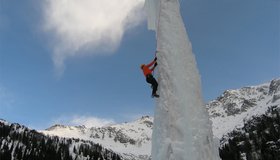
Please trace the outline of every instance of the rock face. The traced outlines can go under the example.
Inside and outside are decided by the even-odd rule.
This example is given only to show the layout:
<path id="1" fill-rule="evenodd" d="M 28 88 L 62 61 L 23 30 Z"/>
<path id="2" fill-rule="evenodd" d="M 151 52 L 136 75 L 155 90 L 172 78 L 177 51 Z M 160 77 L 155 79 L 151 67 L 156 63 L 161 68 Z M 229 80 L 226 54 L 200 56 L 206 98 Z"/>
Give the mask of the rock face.
<path id="1" fill-rule="evenodd" d="M 270 95 L 275 94 L 279 93 L 278 94 L 279 97 L 280 85 L 280 79 L 277 80 L 273 80 L 270 85 L 269 88 L 269 93 Z"/>

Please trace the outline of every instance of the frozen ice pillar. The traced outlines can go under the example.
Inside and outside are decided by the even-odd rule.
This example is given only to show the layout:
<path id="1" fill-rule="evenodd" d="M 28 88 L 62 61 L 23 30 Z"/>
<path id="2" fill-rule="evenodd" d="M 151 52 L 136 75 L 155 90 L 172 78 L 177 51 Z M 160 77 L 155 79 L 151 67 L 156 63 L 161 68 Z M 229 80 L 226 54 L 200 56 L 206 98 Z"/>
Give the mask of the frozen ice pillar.
<path id="1" fill-rule="evenodd" d="M 158 70 L 159 92 L 160 97 L 157 101 L 157 105 L 155 111 L 152 145 L 152 160 L 215 160 L 219 159 L 218 155 L 218 151 L 213 141 L 213 135 L 209 116 L 204 105 L 201 94 L 200 78 L 192 50 L 191 44 L 188 38 L 180 13 L 180 8 L 178 0 L 146 0 L 145 7 L 148 17 L 148 28 L 156 31 L 158 56 Z"/>

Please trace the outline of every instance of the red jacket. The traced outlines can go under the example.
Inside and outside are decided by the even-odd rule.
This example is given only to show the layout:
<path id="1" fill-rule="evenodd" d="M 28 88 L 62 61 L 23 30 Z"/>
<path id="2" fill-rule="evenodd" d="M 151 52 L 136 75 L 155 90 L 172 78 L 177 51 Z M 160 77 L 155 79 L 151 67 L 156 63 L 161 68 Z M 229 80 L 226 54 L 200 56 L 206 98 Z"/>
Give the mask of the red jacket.
<path id="1" fill-rule="evenodd" d="M 152 61 L 151 63 L 143 66 L 142 71 L 143 69 L 143 74 L 146 76 L 150 74 L 152 74 L 152 73 L 155 68 L 155 66 L 150 69 L 150 67 L 156 63 L 156 61 Z"/>

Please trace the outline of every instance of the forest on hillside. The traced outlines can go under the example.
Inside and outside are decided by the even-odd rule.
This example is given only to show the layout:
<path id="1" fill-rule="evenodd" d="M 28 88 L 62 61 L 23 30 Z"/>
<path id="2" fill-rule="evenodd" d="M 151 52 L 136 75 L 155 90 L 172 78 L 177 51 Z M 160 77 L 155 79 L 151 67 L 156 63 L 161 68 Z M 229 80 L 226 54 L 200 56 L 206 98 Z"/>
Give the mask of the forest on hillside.
<path id="1" fill-rule="evenodd" d="M 219 150 L 220 156 L 223 160 L 242 160 L 246 158 L 246 160 L 280 160 L 280 107 L 272 106 L 268 110 L 264 115 L 252 118 L 252 119 L 245 123 L 243 128 L 238 130 L 234 130 L 221 140 L 222 145 Z"/>
<path id="2" fill-rule="evenodd" d="M 115 153 L 102 147 L 101 145 L 93 143 L 94 142 L 77 139 L 62 138 L 55 136 L 46 136 L 34 130 L 31 130 L 25 127 L 18 124 L 13 124 L 7 125 L 1 122 L 0 123 L 0 160 L 12 160 L 10 159 L 18 160 L 121 160 L 121 157 Z"/>

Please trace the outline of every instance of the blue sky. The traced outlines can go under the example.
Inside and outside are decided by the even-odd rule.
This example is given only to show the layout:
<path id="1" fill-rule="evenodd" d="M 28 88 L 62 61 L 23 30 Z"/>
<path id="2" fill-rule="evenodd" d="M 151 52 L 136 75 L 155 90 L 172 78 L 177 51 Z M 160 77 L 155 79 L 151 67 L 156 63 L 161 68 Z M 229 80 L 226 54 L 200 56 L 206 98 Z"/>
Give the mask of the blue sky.
<path id="1" fill-rule="evenodd" d="M 154 58 L 155 40 L 154 32 L 148 31 L 141 7 L 134 13 L 127 11 L 132 18 L 121 27 L 113 23 L 106 23 L 122 17 L 119 11 L 109 10 L 117 14 L 108 18 L 101 26 L 109 27 L 105 32 L 97 33 L 89 28 L 83 27 L 95 22 L 90 18 L 95 16 L 96 12 L 83 12 L 85 20 L 70 24 L 64 19 L 55 21 L 64 9 L 68 12 L 68 6 L 78 12 L 70 12 L 70 18 L 81 12 L 77 11 L 87 5 L 82 5 L 77 9 L 75 3 L 67 5 L 61 4 L 52 0 L 39 1 L 33 0 L 20 1 L 16 0 L 0 0 L 0 117 L 9 121 L 21 123 L 37 129 L 43 129 L 55 123 L 75 124 L 88 122 L 97 123 L 105 123 L 131 121 L 142 115 L 153 115 L 154 107 L 154 99 L 150 99 L 151 89 L 146 83 L 139 67 L 141 63 L 147 63 Z M 234 89 L 249 85 L 260 84 L 280 77 L 280 0 L 181 0 L 181 12 L 193 47 L 202 81 L 203 95 L 205 102 L 214 99 L 227 89 Z M 140 5 L 142 0 L 137 0 L 129 6 Z M 83 43 L 86 36 L 90 36 L 89 43 Z M 111 39 L 106 34 L 117 35 Z M 95 39 L 99 35 L 103 37 L 100 41 Z M 79 26 L 82 30 L 70 30 Z M 45 2 L 53 3 L 48 6 Z M 62 28 L 63 24 L 67 28 Z"/>

